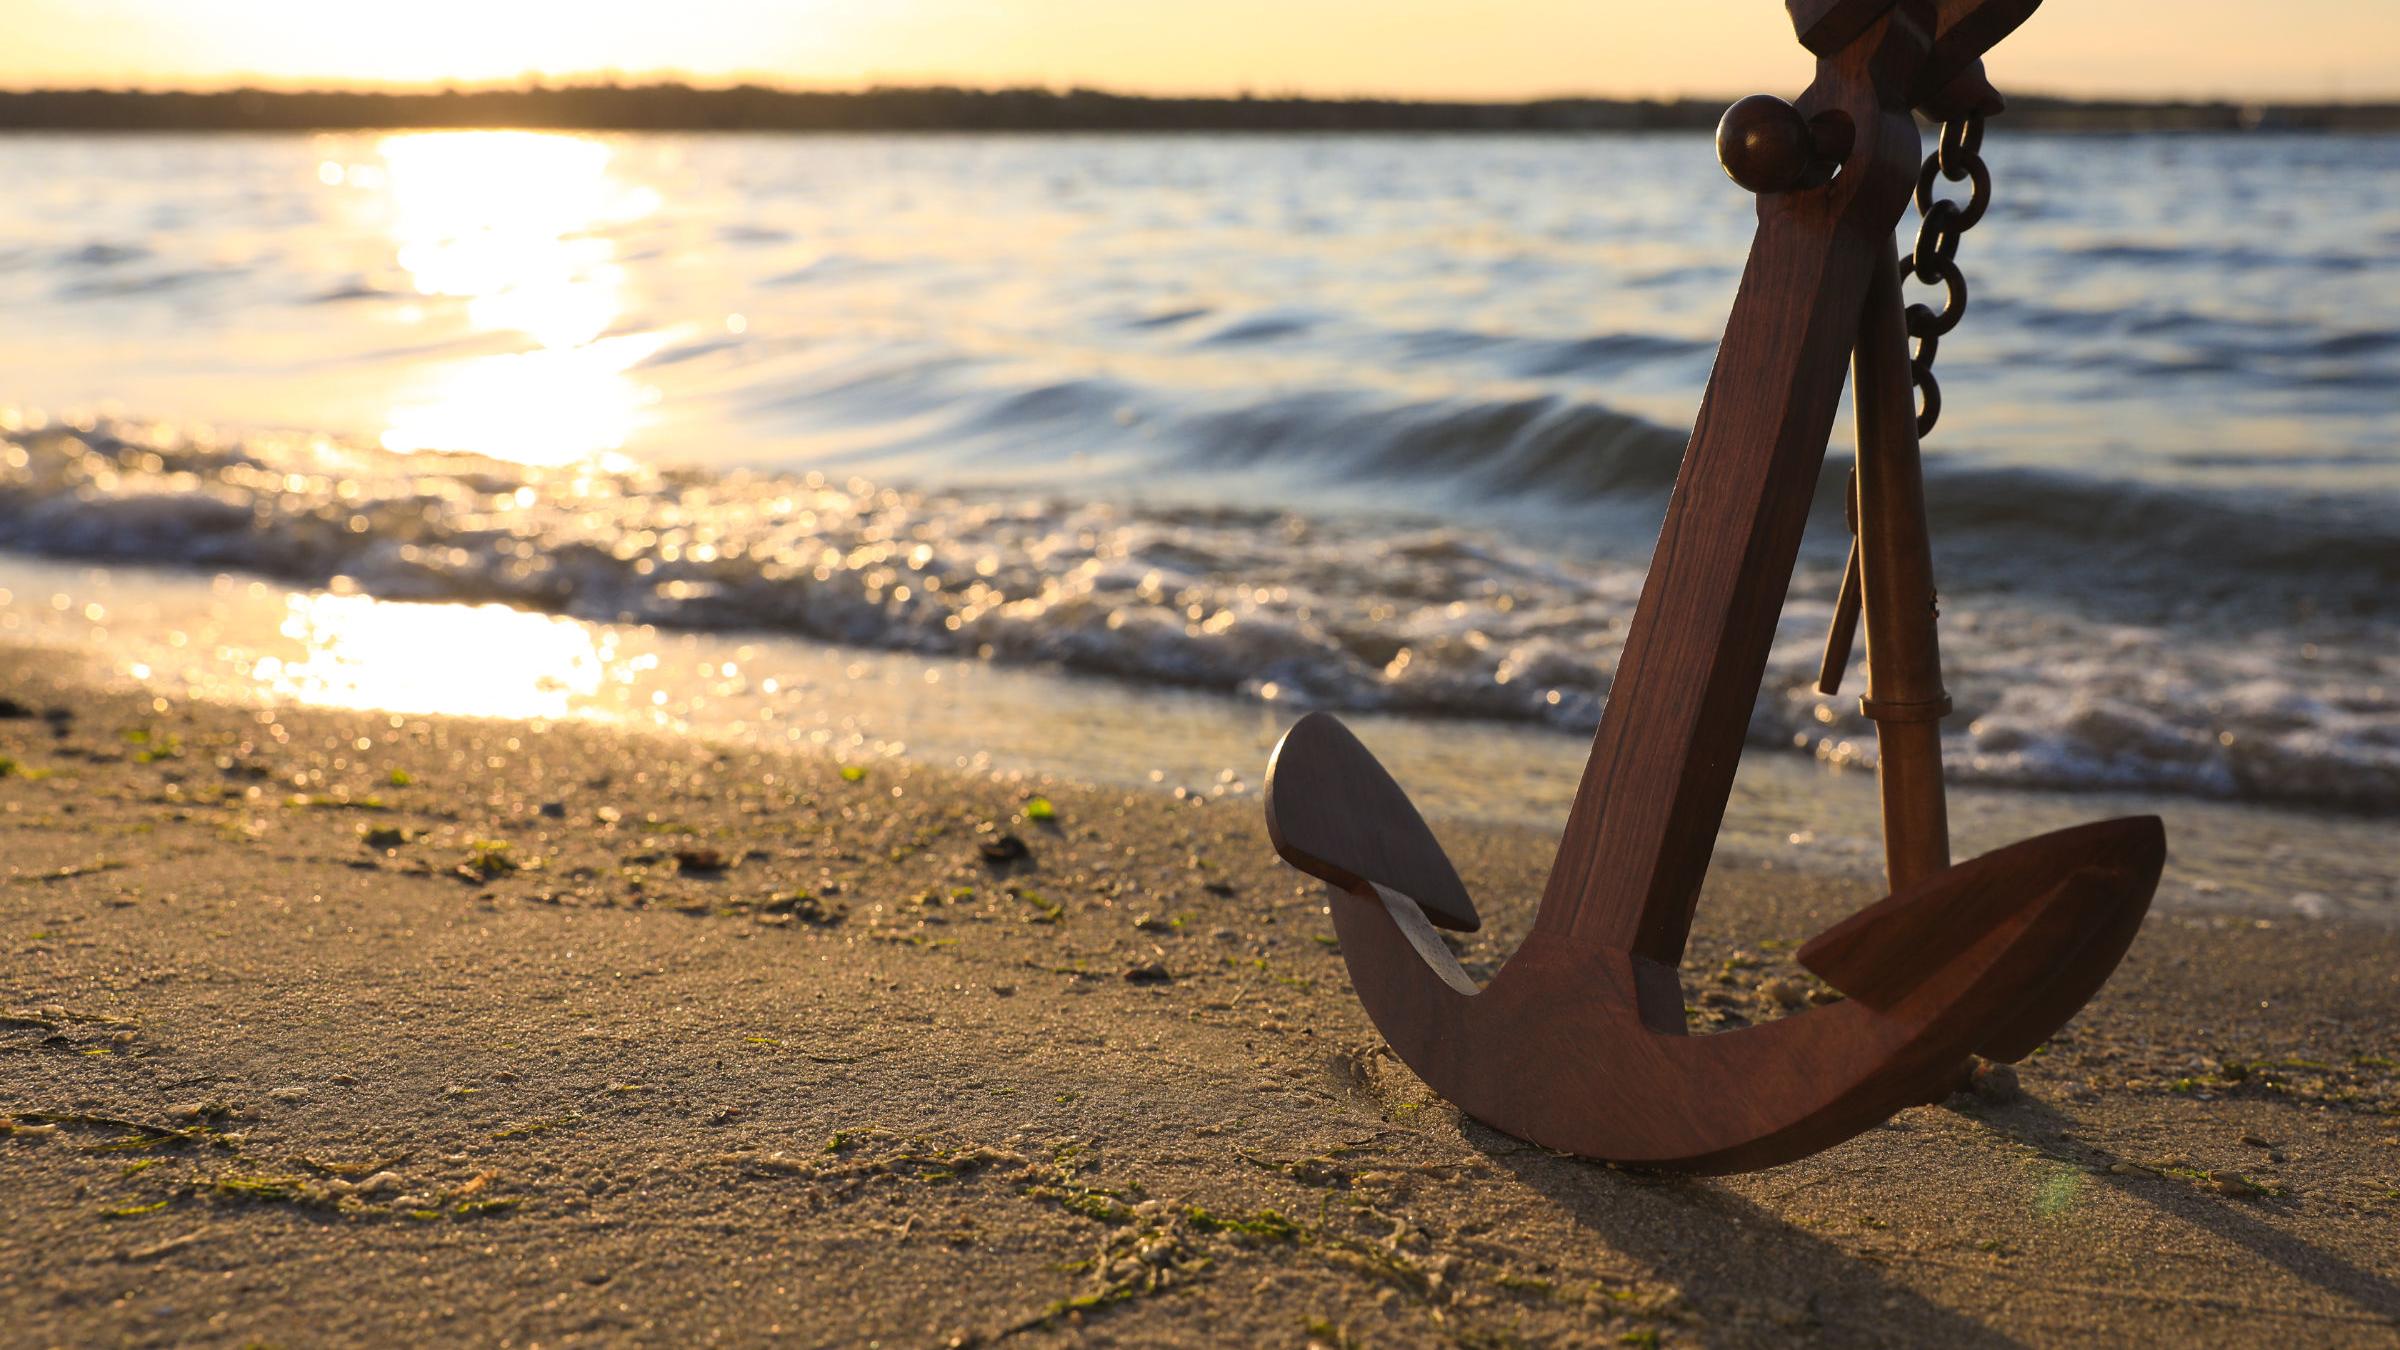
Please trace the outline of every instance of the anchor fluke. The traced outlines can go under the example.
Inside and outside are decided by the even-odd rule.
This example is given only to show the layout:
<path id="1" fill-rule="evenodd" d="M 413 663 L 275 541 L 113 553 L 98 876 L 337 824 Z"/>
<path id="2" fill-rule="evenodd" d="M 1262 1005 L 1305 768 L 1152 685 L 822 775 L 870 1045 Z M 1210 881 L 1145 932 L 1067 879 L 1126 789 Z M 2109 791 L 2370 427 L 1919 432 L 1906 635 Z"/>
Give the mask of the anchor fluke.
<path id="1" fill-rule="evenodd" d="M 1293 866 L 1346 891 L 1363 894 L 1376 884 L 1412 899 L 1436 926 L 1470 932 L 1481 927 L 1480 917 L 1450 861 L 1403 790 L 1338 718 L 1319 712 L 1304 716 L 1278 743 L 1268 766 L 1265 788 L 1266 818 L 1270 838 L 1278 853 Z"/>
<path id="2" fill-rule="evenodd" d="M 2058 1030 L 2104 983 L 2136 936 L 2162 871 L 2165 849 L 2163 825 L 2147 815 L 2092 823 L 2029 839 L 1972 859 L 1893 893 L 1811 940 L 1797 954 L 1798 963 L 1847 996 L 1881 1012 L 1894 1008 L 1987 938 L 2006 930 L 2015 996 L 1976 1045 L 1977 1054 L 2006 1061 L 2021 1059 Z"/>

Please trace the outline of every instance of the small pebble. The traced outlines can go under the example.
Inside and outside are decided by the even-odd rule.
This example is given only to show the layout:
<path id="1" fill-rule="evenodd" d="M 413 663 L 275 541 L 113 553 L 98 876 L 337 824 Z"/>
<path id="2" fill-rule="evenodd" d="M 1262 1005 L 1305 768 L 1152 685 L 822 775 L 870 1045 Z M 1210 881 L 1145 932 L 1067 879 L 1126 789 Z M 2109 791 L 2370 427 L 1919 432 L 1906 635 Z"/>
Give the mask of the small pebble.
<path id="1" fill-rule="evenodd" d="M 2261 1188 L 2237 1171 L 2218 1171 L 2210 1174 L 2209 1187 L 2218 1194 L 2233 1197 L 2251 1197 L 2262 1193 Z"/>
<path id="2" fill-rule="evenodd" d="M 1169 983 L 1173 977 L 1166 967 L 1161 963 L 1153 961 L 1134 966 L 1125 971 L 1124 978 L 1128 983 L 1143 984 Z"/>
<path id="3" fill-rule="evenodd" d="M 2010 1065 L 1990 1062 L 1978 1062 L 1968 1081 L 1968 1090 L 1981 1101 L 1994 1105 L 2006 1105 L 2020 1100 L 2025 1097 L 2016 1072 Z"/>
<path id="4" fill-rule="evenodd" d="M 1011 832 L 983 840 L 977 845 L 979 854 L 986 863 L 997 866 L 1030 857 L 1030 850 L 1021 838 Z"/>
<path id="5" fill-rule="evenodd" d="M 1783 1008 L 1796 1008 L 1806 1003 L 1806 994 L 1797 983 L 1784 979 L 1771 979 L 1762 984 L 1758 991 L 1761 997 Z"/>
<path id="6" fill-rule="evenodd" d="M 280 1103 L 291 1104 L 305 1103 L 310 1096 L 305 1089 L 297 1087 L 283 1087 L 270 1090 L 268 1094 L 269 1098 Z"/>
<path id="7" fill-rule="evenodd" d="M 565 803 L 558 801 L 552 801 L 541 804 L 539 811 L 542 817 L 552 819 L 564 819 L 567 813 Z"/>

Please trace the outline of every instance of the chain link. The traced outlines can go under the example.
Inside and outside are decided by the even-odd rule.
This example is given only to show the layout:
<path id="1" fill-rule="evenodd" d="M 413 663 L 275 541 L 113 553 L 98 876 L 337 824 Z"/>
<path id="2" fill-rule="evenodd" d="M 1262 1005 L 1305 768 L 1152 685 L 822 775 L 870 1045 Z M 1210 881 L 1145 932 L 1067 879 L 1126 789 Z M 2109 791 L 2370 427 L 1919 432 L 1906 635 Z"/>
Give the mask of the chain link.
<path id="1" fill-rule="evenodd" d="M 1910 303 L 1905 310 L 1907 335 L 1917 344 L 1911 355 L 1911 378 L 1920 395 L 1917 429 L 1922 438 L 1938 423 L 1942 405 L 1940 389 L 1932 371 L 1940 338 L 1953 331 L 1966 311 L 1968 300 L 1966 281 L 1955 260 L 1965 232 L 1981 220 L 1991 200 L 1991 173 L 1980 156 L 1985 117 L 1978 113 L 1944 123 L 1936 150 L 1925 159 L 1914 197 L 1921 219 L 1913 250 L 1901 265 L 1904 275 L 1944 289 L 1944 306 L 1938 311 L 1923 303 Z M 1970 194 L 1964 202 L 1934 196 L 1936 178 L 1970 184 Z"/>

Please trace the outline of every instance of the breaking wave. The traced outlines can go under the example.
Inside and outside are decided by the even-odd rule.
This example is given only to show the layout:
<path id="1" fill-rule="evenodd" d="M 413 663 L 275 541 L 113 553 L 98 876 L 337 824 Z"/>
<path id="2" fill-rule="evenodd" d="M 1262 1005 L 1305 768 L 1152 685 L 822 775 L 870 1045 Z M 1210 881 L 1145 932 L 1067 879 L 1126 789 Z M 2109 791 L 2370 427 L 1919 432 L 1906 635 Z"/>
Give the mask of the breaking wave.
<path id="1" fill-rule="evenodd" d="M 1642 579 L 1642 565 L 1481 518 L 1465 524 L 1191 504 L 1143 504 L 999 490 L 921 491 L 823 475 L 604 467 L 536 468 L 456 455 L 397 455 L 314 436 L 258 434 L 227 438 L 124 421 L 18 422 L 0 433 L 0 547 L 50 555 L 237 570 L 402 599 L 492 601 L 602 621 L 764 632 L 1082 671 L 1341 708 L 1527 720 L 1580 729 L 1596 723 Z M 2317 526 L 2168 490 L 2061 482 L 2018 470 L 1972 472 L 1939 485 L 1968 558 L 2059 552 L 2055 566 L 2116 595 L 2113 604 L 2071 603 L 2042 589 L 2030 564 L 1945 596 L 1944 657 L 1957 707 L 1948 748 L 1961 778 L 2000 784 L 2144 789 L 2388 811 L 2400 807 L 2400 642 L 2390 600 L 2400 536 L 2368 516 Z M 1812 691 L 1835 555 L 1820 546 L 1804 562 L 1752 721 L 1752 741 L 1840 760 L 1871 761 L 1873 733 L 1848 705 Z M 1547 403 L 1495 414 L 1487 429 L 1528 446 L 1507 472 L 1535 475 L 1554 435 L 1603 462 L 1588 491 L 1662 494 L 1673 467 L 1665 436 Z"/>

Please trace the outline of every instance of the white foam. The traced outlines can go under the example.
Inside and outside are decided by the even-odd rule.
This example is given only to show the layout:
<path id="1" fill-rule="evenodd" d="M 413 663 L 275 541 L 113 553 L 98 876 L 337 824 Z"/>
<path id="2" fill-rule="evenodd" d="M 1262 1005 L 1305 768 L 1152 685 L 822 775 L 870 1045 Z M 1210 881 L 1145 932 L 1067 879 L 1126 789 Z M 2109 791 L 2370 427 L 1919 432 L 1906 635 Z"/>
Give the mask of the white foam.
<path id="1" fill-rule="evenodd" d="M 1334 707 L 1591 726 L 1602 708 L 1642 577 L 1633 565 L 1566 560 L 1484 529 L 1415 527 L 1213 507 L 1148 507 L 1037 496 L 903 491 L 860 480 L 585 466 L 543 469 L 454 456 L 396 455 L 303 436 L 223 439 L 130 423 L 98 422 L 0 431 L 0 545 L 45 554 L 243 570 L 393 598 L 489 601 L 585 618 L 717 631 L 761 630 L 863 645 L 1022 663 Z M 2334 803 L 2378 812 L 2400 808 L 2400 642 L 2389 619 L 2313 619 L 2203 631 L 2109 622 L 2007 596 L 1945 595 L 1945 662 L 1959 714 L 1949 725 L 1951 761 L 1968 781 Z M 1839 762 L 1871 763 L 1874 737 L 1850 701 L 1812 692 L 1829 578 L 1806 577 L 1788 608 L 1752 725 L 1753 739 Z"/>

